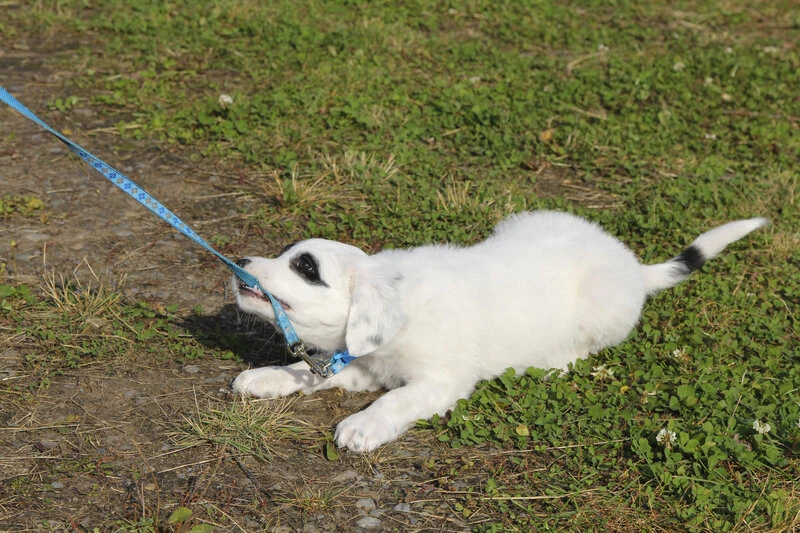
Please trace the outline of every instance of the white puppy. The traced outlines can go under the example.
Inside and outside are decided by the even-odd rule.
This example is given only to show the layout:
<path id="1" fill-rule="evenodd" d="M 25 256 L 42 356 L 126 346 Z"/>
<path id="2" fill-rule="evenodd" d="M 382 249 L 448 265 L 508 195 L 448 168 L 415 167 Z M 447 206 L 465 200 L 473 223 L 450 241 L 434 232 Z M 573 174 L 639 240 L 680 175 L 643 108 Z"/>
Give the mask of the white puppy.
<path id="1" fill-rule="evenodd" d="M 570 362 L 623 341 L 635 326 L 647 296 L 677 284 L 728 245 L 767 222 L 759 218 L 731 222 L 701 235 L 682 253 L 666 263 L 644 266 L 628 248 L 595 224 L 569 214 L 543 211 L 515 215 L 500 223 L 488 239 L 471 247 L 432 245 L 406 250 L 386 250 L 371 256 L 350 245 L 315 238 L 291 245 L 275 259 L 249 257 L 238 262 L 282 303 L 291 322 L 304 343 L 325 352 L 348 351 L 357 358 L 339 374 L 326 379 L 312 374 L 305 363 L 244 370 L 233 383 L 235 392 L 256 397 L 279 397 L 302 391 L 307 394 L 334 386 L 354 391 L 390 389 L 367 408 L 343 420 L 336 429 L 336 445 L 356 451 L 369 451 L 398 437 L 417 420 L 450 411 L 458 399 L 470 395 L 478 381 L 495 377 L 511 366 L 520 372 L 530 367 L 566 369 Z M 234 288 L 240 308 L 274 323 L 274 313 L 266 297 L 243 286 L 234 278 Z"/>

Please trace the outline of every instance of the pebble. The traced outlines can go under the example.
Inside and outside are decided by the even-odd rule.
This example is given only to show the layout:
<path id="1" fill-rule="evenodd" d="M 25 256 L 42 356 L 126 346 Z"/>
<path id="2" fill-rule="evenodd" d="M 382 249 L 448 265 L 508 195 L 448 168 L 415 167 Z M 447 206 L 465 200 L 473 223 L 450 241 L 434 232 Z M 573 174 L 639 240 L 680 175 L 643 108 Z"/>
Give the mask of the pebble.
<path id="1" fill-rule="evenodd" d="M 382 523 L 379 519 L 369 516 L 365 516 L 358 520 L 356 523 L 357 526 L 366 529 L 377 529 L 381 527 Z"/>
<path id="2" fill-rule="evenodd" d="M 398 503 L 398 504 L 394 506 L 393 510 L 398 512 L 407 513 L 411 511 L 411 509 L 410 504 L 406 503 Z"/>
<path id="3" fill-rule="evenodd" d="M 376 504 L 374 500 L 370 498 L 361 498 L 355 502 L 355 507 L 365 511 L 370 511 L 377 508 Z"/>
<path id="4" fill-rule="evenodd" d="M 356 479 L 358 476 L 357 472 L 353 470 L 347 470 L 342 472 L 331 478 L 331 481 L 335 483 L 340 483 L 350 481 Z"/>
<path id="5" fill-rule="evenodd" d="M 32 242 L 40 242 L 48 240 L 52 237 L 49 234 L 33 232 L 27 232 L 21 235 L 21 239 Z"/>
<path id="6" fill-rule="evenodd" d="M 259 523 L 255 520 L 251 518 L 247 518 L 244 523 L 247 531 L 258 531 L 262 529 Z M 286 533 L 291 533 L 291 529 L 287 528 L 283 531 Z M 278 526 L 278 528 L 272 530 L 277 533 L 280 529 L 277 529 L 285 526 Z"/>
<path id="7" fill-rule="evenodd" d="M 53 482 L 52 484 L 51 482 L 51 487 L 56 490 L 63 489 L 64 485 L 62 483 L 58 482 Z"/>
<path id="8" fill-rule="evenodd" d="M 198 366 L 194 365 L 188 365 L 183 368 L 184 372 L 188 374 L 195 374 L 200 372 L 200 368 Z"/>

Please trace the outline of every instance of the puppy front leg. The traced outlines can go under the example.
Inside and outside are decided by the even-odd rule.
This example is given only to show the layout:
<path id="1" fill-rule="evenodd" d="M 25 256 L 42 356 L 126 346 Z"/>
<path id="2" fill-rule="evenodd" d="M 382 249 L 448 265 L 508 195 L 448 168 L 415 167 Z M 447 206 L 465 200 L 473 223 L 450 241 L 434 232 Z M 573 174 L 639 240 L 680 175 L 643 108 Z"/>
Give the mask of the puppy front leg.
<path id="1" fill-rule="evenodd" d="M 239 394 L 259 398 L 272 398 L 286 396 L 301 391 L 306 394 L 310 394 L 316 391 L 336 387 L 340 387 L 350 391 L 376 390 L 380 387 L 372 375 L 356 360 L 346 367 L 339 373 L 324 379 L 311 373 L 307 364 L 301 361 L 287 366 L 270 366 L 246 370 L 239 374 L 232 384 L 233 391 Z"/>
<path id="2" fill-rule="evenodd" d="M 460 386 L 456 384 L 425 380 L 414 382 L 387 392 L 366 409 L 350 416 L 337 425 L 335 437 L 337 446 L 357 452 L 368 452 L 387 442 L 394 440 L 418 420 L 429 418 L 435 414 L 442 415 L 454 407 L 457 400 L 468 395 L 472 389 L 472 385 Z"/>

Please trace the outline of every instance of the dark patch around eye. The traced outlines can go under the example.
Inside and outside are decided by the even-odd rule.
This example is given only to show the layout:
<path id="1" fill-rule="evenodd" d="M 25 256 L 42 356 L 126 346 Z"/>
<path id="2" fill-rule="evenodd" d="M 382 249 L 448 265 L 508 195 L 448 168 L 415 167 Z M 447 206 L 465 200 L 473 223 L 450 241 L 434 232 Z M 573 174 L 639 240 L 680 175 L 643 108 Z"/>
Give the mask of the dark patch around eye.
<path id="1" fill-rule="evenodd" d="M 321 279 L 317 262 L 313 255 L 309 253 L 302 253 L 292 259 L 290 263 L 290 268 L 302 278 L 309 283 L 315 285 L 319 285 L 329 287 L 327 283 Z"/>

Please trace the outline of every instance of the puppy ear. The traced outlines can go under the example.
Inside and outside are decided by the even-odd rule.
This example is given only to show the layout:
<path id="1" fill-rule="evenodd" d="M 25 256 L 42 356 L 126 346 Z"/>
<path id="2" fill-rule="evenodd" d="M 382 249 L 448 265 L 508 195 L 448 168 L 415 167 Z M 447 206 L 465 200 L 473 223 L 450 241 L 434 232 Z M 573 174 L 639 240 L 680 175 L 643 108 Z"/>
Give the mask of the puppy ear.
<path id="1" fill-rule="evenodd" d="M 394 269 L 372 264 L 365 263 L 355 269 L 353 287 L 345 340 L 349 353 L 356 357 L 369 354 L 392 340 L 404 325 L 407 319 L 400 306 L 398 286 L 403 276 Z"/>

